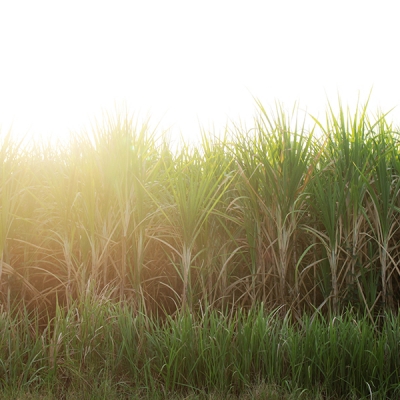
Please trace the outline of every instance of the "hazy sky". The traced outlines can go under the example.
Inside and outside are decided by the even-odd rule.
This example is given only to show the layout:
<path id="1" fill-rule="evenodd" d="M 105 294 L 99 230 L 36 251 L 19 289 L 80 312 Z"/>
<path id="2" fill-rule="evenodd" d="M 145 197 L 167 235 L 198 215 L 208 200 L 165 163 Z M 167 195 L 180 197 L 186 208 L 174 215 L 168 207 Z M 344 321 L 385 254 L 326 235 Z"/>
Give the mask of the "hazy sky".
<path id="1" fill-rule="evenodd" d="M 198 123 L 209 129 L 213 123 L 218 132 L 229 119 L 249 121 L 254 112 L 254 95 L 269 108 L 277 99 L 290 108 L 296 100 L 312 114 L 324 114 L 327 97 L 335 104 L 338 92 L 344 102 L 354 107 L 359 94 L 364 101 L 373 85 L 371 113 L 379 107 L 385 111 L 397 105 L 390 118 L 400 124 L 400 95 L 399 54 L 400 25 L 398 21 L 399 1 L 317 0 L 140 0 L 67 0 L 0 0 L 0 124 L 3 133 L 13 124 L 14 133 L 64 135 L 73 130 L 80 131 L 104 111 L 113 113 L 116 106 L 127 105 L 129 111 L 144 117 L 149 114 L 154 122 L 161 120 L 162 127 L 173 126 L 173 130 L 189 138 L 199 134 Z"/>

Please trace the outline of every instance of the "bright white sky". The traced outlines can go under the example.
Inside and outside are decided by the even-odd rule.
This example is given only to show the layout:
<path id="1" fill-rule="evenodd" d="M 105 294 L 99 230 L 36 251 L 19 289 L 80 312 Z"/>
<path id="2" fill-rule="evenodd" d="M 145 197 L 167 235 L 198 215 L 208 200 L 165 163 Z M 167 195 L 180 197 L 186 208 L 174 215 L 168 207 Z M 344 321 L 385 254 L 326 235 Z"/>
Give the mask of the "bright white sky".
<path id="1" fill-rule="evenodd" d="M 172 130 L 190 140 L 199 135 L 199 123 L 208 130 L 213 124 L 218 133 L 229 120 L 250 122 L 255 110 L 253 96 L 258 97 L 267 108 L 273 106 L 275 100 L 282 101 L 289 110 L 296 100 L 311 113 L 324 116 L 327 98 L 335 105 L 338 93 L 345 104 L 355 106 L 359 92 L 363 103 L 373 85 L 370 111 L 374 114 L 379 106 L 384 112 L 397 105 L 390 118 L 400 125 L 400 85 L 398 45 L 400 37 L 399 1 L 317 0 L 122 0 L 0 0 L 0 126 L 3 133 L 12 125 L 14 134 L 27 133 L 31 135 L 62 136 L 88 126 L 105 111 L 113 114 L 116 106 L 127 105 L 128 111 L 142 117 L 151 116 L 154 123 L 161 121 L 161 127 L 173 126 Z"/>

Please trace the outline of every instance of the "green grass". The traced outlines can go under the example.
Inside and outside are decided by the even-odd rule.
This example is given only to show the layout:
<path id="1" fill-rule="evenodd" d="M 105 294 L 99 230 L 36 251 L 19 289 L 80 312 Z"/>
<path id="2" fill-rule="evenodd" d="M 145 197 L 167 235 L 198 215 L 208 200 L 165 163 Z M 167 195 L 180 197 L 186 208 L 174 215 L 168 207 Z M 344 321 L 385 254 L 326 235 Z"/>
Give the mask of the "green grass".
<path id="1" fill-rule="evenodd" d="M 13 317 L 4 312 L 1 317 L 0 370 L 0 392 L 41 393 L 50 391 L 55 396 L 69 395 L 73 397 L 80 392 L 103 398 L 116 398 L 135 394 L 140 397 L 197 396 L 202 399 L 211 396 L 251 396 L 250 392 L 274 390 L 291 395 L 304 393 L 304 399 L 323 394 L 329 398 L 368 398 L 397 398 L 400 390 L 400 317 L 385 313 L 374 326 L 367 316 L 359 317 L 350 309 L 343 315 L 330 320 L 320 314 L 294 319 L 290 311 L 282 317 L 279 309 L 268 313 L 262 305 L 247 311 L 239 308 L 229 314 L 208 310 L 196 314 L 185 312 L 163 319 L 151 318 L 140 312 L 135 312 L 135 307 L 94 297 L 85 303 L 74 303 L 69 310 L 57 308 L 56 315 L 43 330 L 37 324 L 37 319 L 26 311 L 16 313 Z"/>
<path id="2" fill-rule="evenodd" d="M 341 106 L 337 117 L 330 108 L 325 123 L 310 119 L 300 119 L 296 107 L 288 116 L 279 105 L 270 115 L 258 102 L 258 110 L 252 130 L 232 126 L 219 138 L 210 138 L 204 132 L 202 144 L 194 147 L 184 144 L 173 151 L 166 134 L 153 131 L 148 123 L 140 125 L 127 115 L 111 118 L 92 132 L 74 135 L 69 145 L 61 149 L 13 142 L 10 134 L 3 136 L 0 153 L 2 164 L 1 189 L 0 254 L 2 269 L 3 301 L 9 309 L 8 299 L 17 298 L 47 310 L 58 296 L 59 301 L 69 302 L 69 295 L 78 300 L 90 289 L 98 293 L 112 287 L 111 298 L 118 300 L 129 298 L 137 307 L 152 310 L 163 308 L 169 313 L 186 307 L 190 310 L 199 306 L 249 306 L 261 300 L 272 308 L 284 305 L 286 309 L 338 311 L 350 303 L 374 316 L 386 307 L 396 310 L 399 305 L 399 204 L 400 166 L 398 157 L 399 135 L 382 115 L 371 121 L 366 106 L 359 107 L 353 116 Z"/>
<path id="3" fill-rule="evenodd" d="M 96 396 L 184 396 L 251 396 L 251 391 L 264 390 L 279 391 L 279 396 L 350 398 L 397 396 L 398 368 L 398 314 L 400 294 L 400 199 L 399 133 L 382 113 L 373 118 L 368 111 L 368 104 L 357 107 L 353 115 L 340 104 L 337 115 L 330 105 L 324 122 L 311 117 L 300 118 L 296 106 L 289 114 L 280 106 L 269 112 L 258 101 L 253 127 L 229 126 L 221 137 L 211 137 L 203 132 L 201 145 L 173 148 L 166 133 L 153 130 L 149 122 L 141 124 L 126 114 L 112 117 L 89 132 L 73 135 L 69 144 L 57 149 L 46 144 L 14 142 L 11 133 L 0 134 L 0 285 L 1 329 L 0 387 L 11 396 L 51 392 L 58 395 L 89 392 Z"/>

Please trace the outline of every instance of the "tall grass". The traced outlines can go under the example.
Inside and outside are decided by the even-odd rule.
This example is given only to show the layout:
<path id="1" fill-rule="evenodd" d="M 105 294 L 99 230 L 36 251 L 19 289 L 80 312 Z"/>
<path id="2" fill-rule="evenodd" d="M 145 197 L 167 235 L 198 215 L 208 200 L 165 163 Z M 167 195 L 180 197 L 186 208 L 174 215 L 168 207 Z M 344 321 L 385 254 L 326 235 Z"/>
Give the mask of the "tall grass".
<path id="1" fill-rule="evenodd" d="M 318 308 L 337 312 L 350 303 L 373 316 L 385 307 L 398 308 L 399 274 L 397 264 L 399 257 L 399 203 L 400 167 L 398 153 L 399 135 L 386 120 L 385 114 L 371 120 L 366 106 L 358 107 L 353 116 L 340 105 L 338 115 L 330 108 L 325 121 L 300 119 L 296 106 L 289 115 L 278 105 L 271 114 L 258 102 L 258 110 L 252 130 L 234 127 L 221 138 L 209 138 L 205 133 L 201 145 L 193 148 L 186 144 L 173 151 L 166 136 L 126 115 L 119 115 L 96 127 L 93 131 L 75 135 L 68 146 L 57 149 L 38 144 L 29 150 L 20 143 L 14 143 L 10 134 L 3 135 L 1 143 L 1 212 L 0 245 L 3 302 L 27 300 L 29 305 L 40 305 L 45 313 L 58 301 L 64 304 L 83 298 L 90 292 L 100 293 L 106 288 L 113 299 L 134 301 L 139 309 L 160 310 L 169 313 L 179 309 L 229 305 L 246 306 L 262 301 L 271 307 L 284 306 L 298 311 Z"/>
<path id="2" fill-rule="evenodd" d="M 257 287 L 261 285 L 269 290 L 275 288 L 275 301 L 285 304 L 292 304 L 298 302 L 300 297 L 296 264 L 300 256 L 297 235 L 300 221 L 305 209 L 303 205 L 305 197 L 302 195 L 310 177 L 310 164 L 313 130 L 306 132 L 303 120 L 299 122 L 293 109 L 294 121 L 287 118 L 282 108 L 277 108 L 276 116 L 270 117 L 259 102 L 260 113 L 256 121 L 255 133 L 251 135 L 242 143 L 239 131 L 233 148 L 240 170 L 243 183 L 238 186 L 240 195 L 249 208 L 243 215 L 244 225 L 247 229 L 246 235 L 253 254 L 251 265 L 253 278 L 252 297 L 256 297 Z M 265 290 L 263 296 L 266 301 Z"/>
<path id="3" fill-rule="evenodd" d="M 56 148 L 46 144 L 14 142 L 10 132 L 0 136 L 0 384 L 1 388 L 56 390 L 58 397 L 74 390 L 99 390 L 99 380 L 113 393 L 160 393 L 164 396 L 173 391 L 193 390 L 204 394 L 210 387 L 222 393 L 241 393 L 260 382 L 283 385 L 290 391 L 304 390 L 311 395 L 370 397 L 398 396 L 399 342 L 398 332 L 400 236 L 399 200 L 400 180 L 399 134 L 381 113 L 374 119 L 368 112 L 368 102 L 352 113 L 340 104 L 337 115 L 330 106 L 325 121 L 300 117 L 296 106 L 289 114 L 279 105 L 270 113 L 258 102 L 252 129 L 237 126 L 229 127 L 221 138 L 212 138 L 203 132 L 201 145 L 173 148 L 165 134 L 124 114 L 112 117 L 89 132 L 74 135 L 67 146 Z"/>

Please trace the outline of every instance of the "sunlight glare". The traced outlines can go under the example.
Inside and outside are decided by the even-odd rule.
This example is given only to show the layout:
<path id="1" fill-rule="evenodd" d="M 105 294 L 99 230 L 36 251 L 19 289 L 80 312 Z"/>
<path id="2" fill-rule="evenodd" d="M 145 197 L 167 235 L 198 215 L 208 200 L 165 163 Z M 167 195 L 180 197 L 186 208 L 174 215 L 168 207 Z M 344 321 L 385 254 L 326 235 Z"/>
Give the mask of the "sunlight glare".
<path id="1" fill-rule="evenodd" d="M 231 121 L 244 121 L 250 126 L 254 115 L 256 98 L 268 107 L 280 100 L 289 110 L 297 100 L 308 112 L 321 117 L 325 111 L 328 98 L 335 105 L 338 94 L 345 104 L 355 105 L 358 97 L 364 102 L 373 87 L 370 109 L 374 113 L 379 106 L 384 112 L 398 105 L 400 88 L 396 65 L 390 55 L 396 45 L 394 2 L 383 2 L 379 8 L 376 3 L 363 1 L 324 3 L 315 0 L 270 2 L 260 1 L 206 1 L 195 3 L 180 0 L 136 2 L 120 0 L 115 2 L 73 1 L 62 3 L 46 0 L 34 2 L 19 0 L 0 5 L 0 50 L 3 62 L 0 67 L 0 127 L 5 132 L 11 125 L 13 134 L 66 140 L 69 134 L 90 127 L 95 119 L 123 104 L 133 114 L 151 117 L 161 130 L 169 129 L 177 136 L 181 135 L 187 140 L 199 138 L 200 126 L 209 131 L 221 131 Z M 399 120 L 399 109 L 392 112 L 392 118 Z"/>

